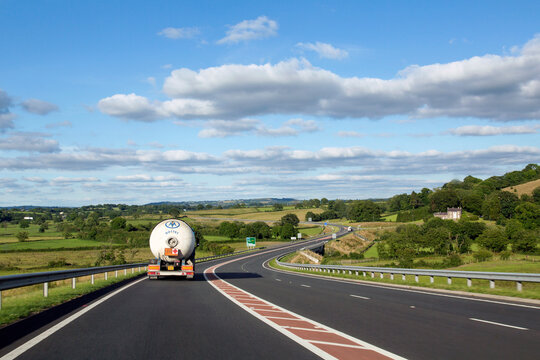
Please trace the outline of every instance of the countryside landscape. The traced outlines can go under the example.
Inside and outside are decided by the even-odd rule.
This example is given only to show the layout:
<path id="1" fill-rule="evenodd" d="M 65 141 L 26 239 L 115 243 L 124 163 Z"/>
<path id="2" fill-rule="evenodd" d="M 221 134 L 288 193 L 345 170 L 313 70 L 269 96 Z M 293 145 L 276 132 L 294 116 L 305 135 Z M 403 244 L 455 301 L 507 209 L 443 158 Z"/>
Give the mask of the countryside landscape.
<path id="1" fill-rule="evenodd" d="M 71 359 L 316 359 L 334 360 L 537 359 L 540 351 L 540 2 L 529 0 L 418 2 L 340 0 L 256 1 L 133 1 L 0 0 L 0 360 Z"/>

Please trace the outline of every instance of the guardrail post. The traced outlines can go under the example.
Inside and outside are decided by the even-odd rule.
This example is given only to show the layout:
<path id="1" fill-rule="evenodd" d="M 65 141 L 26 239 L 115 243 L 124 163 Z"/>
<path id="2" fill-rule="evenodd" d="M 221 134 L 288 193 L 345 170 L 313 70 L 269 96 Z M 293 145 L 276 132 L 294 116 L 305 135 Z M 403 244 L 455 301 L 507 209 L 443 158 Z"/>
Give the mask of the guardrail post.
<path id="1" fill-rule="evenodd" d="M 352 271 L 350 269 L 349 271 L 349 275 L 352 275 Z"/>
<path id="2" fill-rule="evenodd" d="M 363 271 L 363 277 L 366 277 L 366 273 L 367 272 Z"/>
<path id="3" fill-rule="evenodd" d="M 72 279 L 72 289 L 75 289 L 76 287 L 76 279 L 74 276 Z"/>
<path id="4" fill-rule="evenodd" d="M 494 280 L 490 280 L 490 288 L 493 288 L 491 289 L 495 288 L 495 281 Z"/>
<path id="5" fill-rule="evenodd" d="M 357 271 L 355 273 L 357 277 L 359 274 L 359 272 Z"/>
<path id="6" fill-rule="evenodd" d="M 117 279 L 118 275 L 118 270 L 116 270 L 115 272 L 115 276 Z"/>
<path id="7" fill-rule="evenodd" d="M 48 297 L 48 290 L 49 284 L 48 282 L 44 282 L 43 285 L 43 295 L 44 297 Z"/>
<path id="8" fill-rule="evenodd" d="M 371 272 L 371 277 L 374 278 L 375 277 L 375 273 L 373 272 Z"/>
<path id="9" fill-rule="evenodd" d="M 392 272 L 390 275 L 390 279 L 393 280 L 394 280 L 394 275 Z"/>
<path id="10" fill-rule="evenodd" d="M 131 272 L 133 275 L 134 271 L 134 268 L 131 268 Z"/>
<path id="11" fill-rule="evenodd" d="M 467 286 L 470 287 L 472 286 L 472 280 L 473 279 L 469 278 L 467 280 Z"/>
<path id="12" fill-rule="evenodd" d="M 141 267 L 139 265 L 138 270 L 138 272 L 141 272 Z"/>
<path id="13" fill-rule="evenodd" d="M 381 271 L 380 276 L 380 278 L 383 279 L 384 277 L 384 275 Z"/>
<path id="14" fill-rule="evenodd" d="M 430 283 L 434 283 L 434 276 L 430 276 Z"/>
<path id="15" fill-rule="evenodd" d="M 105 274 L 104 277 L 105 280 L 109 279 L 108 278 L 108 273 L 107 272 L 103 273 Z"/>
<path id="16" fill-rule="evenodd" d="M 404 274 L 402 274 L 402 281 L 406 281 L 406 275 Z"/>
<path id="17" fill-rule="evenodd" d="M 450 286 L 452 283 L 452 278 L 450 277 L 447 278 L 447 282 Z"/>
<path id="18" fill-rule="evenodd" d="M 95 278 L 93 273 L 91 276 L 91 283 L 93 286 L 95 282 Z"/>
<path id="19" fill-rule="evenodd" d="M 127 269 L 124 269 L 124 276 L 128 275 L 127 274 Z M 140 267 L 138 268 L 140 269 Z M 139 270 L 139 271 L 140 271 L 141 270 Z"/>
<path id="20" fill-rule="evenodd" d="M 419 283 L 417 282 L 419 282 L 419 278 L 418 275 L 415 274 L 415 282 Z"/>
<path id="21" fill-rule="evenodd" d="M 0 289 L 0 311 L 2 308 L 2 292 Z"/>
<path id="22" fill-rule="evenodd" d="M 516 287 L 517 291 L 520 291 L 521 293 L 522 289 L 522 282 L 518 281 L 516 283 Z M 1 305 L 1 296 L 0 298 L 0 307 Z"/>

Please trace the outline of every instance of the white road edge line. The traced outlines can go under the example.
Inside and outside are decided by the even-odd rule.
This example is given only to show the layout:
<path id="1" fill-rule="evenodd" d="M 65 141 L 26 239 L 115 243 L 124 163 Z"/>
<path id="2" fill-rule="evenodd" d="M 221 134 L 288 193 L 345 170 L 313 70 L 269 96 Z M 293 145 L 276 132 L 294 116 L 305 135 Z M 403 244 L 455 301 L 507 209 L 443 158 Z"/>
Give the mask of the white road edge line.
<path id="1" fill-rule="evenodd" d="M 366 348 L 361 346 L 355 345 L 344 344 L 338 343 L 329 342 L 314 340 L 308 340 L 312 343 L 322 344 L 327 345 L 338 346 L 345 347 L 362 349 L 366 349 Z"/>
<path id="2" fill-rule="evenodd" d="M 144 277 L 141 279 L 133 282 L 94 302 L 88 306 L 74 314 L 57 324 L 35 337 L 13 350 L 0 358 L 0 360 L 9 360 L 14 359 L 28 350 L 59 330 L 86 313 L 107 300 L 112 297 L 132 286 L 148 278 Z"/>
<path id="3" fill-rule="evenodd" d="M 367 300 L 371 299 L 368 297 L 367 297 L 356 295 L 351 294 L 350 296 L 353 297 L 362 299 Z"/>
<path id="4" fill-rule="evenodd" d="M 382 289 L 400 291 L 424 294 L 428 295 L 462 299 L 466 300 L 491 303 L 519 307 L 528 308 L 538 310 L 540 310 L 540 307 L 536 306 L 493 300 L 470 297 L 432 292 L 410 289 L 406 289 L 390 286 L 381 285 L 356 282 L 354 280 L 350 281 L 326 277 L 323 275 L 319 275 L 299 273 L 291 270 L 287 271 L 279 269 L 275 269 L 267 266 L 268 262 L 275 258 L 275 255 L 263 262 L 263 267 L 268 270 L 285 274 L 312 278 L 323 280 L 339 282 L 353 285 L 373 287 Z"/>
<path id="5" fill-rule="evenodd" d="M 301 286 L 303 287 L 310 288 L 311 286 L 303 284 Z"/>
<path id="6" fill-rule="evenodd" d="M 213 275 L 218 279 L 239 290 L 241 290 L 262 301 L 267 303 L 284 312 L 296 317 L 300 320 L 310 322 L 316 326 L 334 333 L 347 339 L 365 348 L 379 353 L 392 359 L 401 360 L 406 360 L 402 357 L 368 343 L 344 333 L 302 316 L 291 311 L 283 308 L 248 292 L 229 283 L 219 277 L 215 272 L 215 268 L 237 260 L 237 258 L 228 262 L 223 263 L 216 266 L 211 270 Z M 206 272 L 203 272 L 205 278 L 210 285 L 223 295 L 251 314 L 258 319 L 294 341 L 308 349 L 317 355 L 324 359 L 337 359 L 324 351 L 323 351 L 308 341 L 288 331 L 281 326 L 271 321 L 266 317 L 262 316 L 229 295 L 208 279 Z M 294 319 L 285 318 L 289 321 Z"/>
<path id="7" fill-rule="evenodd" d="M 520 330 L 530 330 L 527 328 L 525 328 L 517 326 L 500 323 L 491 321 L 474 318 L 469 318 L 469 319 L 474 321 L 486 323 L 494 325 L 500 326 L 517 329 Z"/>

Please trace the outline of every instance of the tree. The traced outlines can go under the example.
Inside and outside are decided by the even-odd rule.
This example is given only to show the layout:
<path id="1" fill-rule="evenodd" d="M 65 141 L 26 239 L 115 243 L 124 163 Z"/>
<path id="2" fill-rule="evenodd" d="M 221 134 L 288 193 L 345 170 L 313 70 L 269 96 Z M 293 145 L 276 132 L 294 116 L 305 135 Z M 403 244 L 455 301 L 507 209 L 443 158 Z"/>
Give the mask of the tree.
<path id="1" fill-rule="evenodd" d="M 482 208 L 483 200 L 481 195 L 475 192 L 471 191 L 465 191 L 461 200 L 462 205 L 463 209 L 476 215 L 482 215 Z"/>
<path id="2" fill-rule="evenodd" d="M 237 223 L 233 223 L 226 221 L 225 221 L 221 223 L 219 227 L 219 231 L 220 235 L 227 236 L 231 240 L 238 237 L 240 228 Z"/>
<path id="3" fill-rule="evenodd" d="M 516 233 L 515 233 L 512 239 L 513 250 L 524 253 L 534 253 L 536 250 L 538 242 L 538 239 L 532 231 L 522 230 Z"/>
<path id="4" fill-rule="evenodd" d="M 372 201 L 366 200 L 368 201 L 354 201 L 351 205 L 348 210 L 347 218 L 356 222 L 361 221 L 374 221 L 379 219 L 381 211 L 377 204 Z"/>
<path id="5" fill-rule="evenodd" d="M 281 224 L 283 225 L 288 224 L 292 224 L 293 226 L 297 226 L 299 223 L 299 219 L 297 216 L 297 215 L 289 213 L 289 214 L 284 215 L 281 219 Z"/>
<path id="6" fill-rule="evenodd" d="M 41 224 L 39 228 L 39 232 L 42 233 L 44 233 L 46 229 L 47 231 L 48 227 L 48 224 L 45 222 Z"/>
<path id="7" fill-rule="evenodd" d="M 455 190 L 453 189 L 443 189 L 435 192 L 431 194 L 430 200 L 431 204 L 431 210 L 434 212 L 443 212 L 447 210 L 447 208 L 451 208 L 459 206 L 459 199 Z"/>
<path id="8" fill-rule="evenodd" d="M 504 230 L 500 227 L 492 227 L 487 229 L 477 238 L 477 242 L 482 246 L 489 250 L 496 252 L 500 252 L 506 250 L 509 240 Z"/>
<path id="9" fill-rule="evenodd" d="M 328 201 L 329 202 L 327 198 L 323 197 L 320 201 L 321 201 L 321 205 L 324 206 L 328 205 Z"/>
<path id="10" fill-rule="evenodd" d="M 521 222 L 526 229 L 535 229 L 540 227 L 540 206 L 533 203 L 525 202 L 515 207 L 515 218 Z"/>
<path id="11" fill-rule="evenodd" d="M 20 221 L 19 226 L 21 228 L 29 228 L 30 224 L 29 221 L 25 220 L 21 220 L 23 221 Z"/>
<path id="12" fill-rule="evenodd" d="M 535 204 L 540 205 L 540 186 L 534 189 L 532 193 L 532 199 Z"/>
<path id="13" fill-rule="evenodd" d="M 498 220 L 501 215 L 501 207 L 499 198 L 496 193 L 491 193 L 488 197 L 483 203 L 482 212 L 484 219 L 489 220 Z"/>
<path id="14" fill-rule="evenodd" d="M 283 209 L 283 205 L 279 203 L 274 203 L 273 206 L 273 211 L 282 211 Z"/>
<path id="15" fill-rule="evenodd" d="M 519 202 L 518 196 L 512 193 L 506 191 L 502 191 L 498 193 L 501 209 L 501 214 L 508 219 L 514 216 L 515 209 Z"/>
<path id="16" fill-rule="evenodd" d="M 27 231 L 21 231 L 16 234 L 16 238 L 17 238 L 19 242 L 25 242 L 29 237 L 29 235 Z"/>
<path id="17" fill-rule="evenodd" d="M 177 218 L 180 213 L 180 210 L 178 208 L 174 207 L 172 207 L 171 209 L 170 207 L 169 214 L 170 214 L 172 218 Z"/>
<path id="18" fill-rule="evenodd" d="M 289 223 L 286 223 L 281 226 L 281 238 L 284 239 L 290 239 L 291 237 L 295 237 L 297 234 L 297 230 L 293 224 Z"/>
<path id="19" fill-rule="evenodd" d="M 433 228 L 429 229 L 425 235 L 425 242 L 428 247 L 432 248 L 435 254 L 440 255 L 445 255 L 449 253 L 450 248 L 450 244 L 449 240 L 451 236 L 449 230 L 443 227 Z"/>
<path id="20" fill-rule="evenodd" d="M 111 229 L 125 229 L 127 223 L 125 218 L 121 217 L 117 217 L 112 220 L 110 225 L 111 227 Z"/>

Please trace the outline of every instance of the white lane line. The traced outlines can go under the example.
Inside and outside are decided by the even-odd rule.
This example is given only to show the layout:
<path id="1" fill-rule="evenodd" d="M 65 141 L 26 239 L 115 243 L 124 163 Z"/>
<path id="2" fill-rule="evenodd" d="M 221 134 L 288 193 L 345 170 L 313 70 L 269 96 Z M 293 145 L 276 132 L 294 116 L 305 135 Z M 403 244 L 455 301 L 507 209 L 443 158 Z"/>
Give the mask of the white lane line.
<path id="1" fill-rule="evenodd" d="M 474 318 L 468 318 L 471 320 L 486 323 L 494 325 L 512 328 L 520 330 L 530 330 L 527 328 L 525 328 L 517 326 L 511 325 L 495 322 L 485 320 Z"/>
<path id="2" fill-rule="evenodd" d="M 276 281 L 280 281 L 281 282 L 283 280 L 279 279 L 275 279 Z"/>
<path id="3" fill-rule="evenodd" d="M 382 289 L 415 293 L 436 296 L 460 299 L 465 300 L 483 302 L 511 306 L 540 310 L 539 306 L 530 305 L 493 300 L 463 296 L 459 295 L 445 294 L 434 292 L 394 287 L 390 285 L 385 286 L 383 285 L 369 284 L 365 281 L 360 283 L 353 280 L 349 281 L 326 277 L 325 275 L 315 275 L 300 273 L 293 271 L 288 271 L 272 268 L 268 266 L 268 262 L 275 258 L 274 256 L 265 261 L 263 264 L 263 268 L 272 271 L 291 275 L 312 278 L 343 283 L 352 285 L 361 286 L 373 287 Z"/>
<path id="4" fill-rule="evenodd" d="M 121 292 L 134 285 L 148 278 L 144 277 L 141 279 L 133 282 L 96 301 L 95 302 L 76 313 L 47 330 L 0 358 L 0 360 L 9 360 L 14 359 L 25 352 L 45 339 L 78 318 L 102 303 Z"/>
<path id="5" fill-rule="evenodd" d="M 303 287 L 310 288 L 311 286 L 303 284 L 301 286 Z"/>
<path id="6" fill-rule="evenodd" d="M 338 343 L 329 342 L 314 340 L 309 340 L 309 342 L 318 344 L 329 345 L 345 347 L 352 348 L 362 349 L 366 349 L 367 348 L 358 345 L 354 345 Z"/>
<path id="7" fill-rule="evenodd" d="M 245 310 L 258 319 L 317 355 L 323 359 L 337 359 L 312 343 L 312 340 L 305 339 L 296 335 L 283 327 L 272 321 L 271 319 L 277 319 L 307 322 L 318 328 L 324 329 L 334 334 L 360 346 L 358 349 L 368 349 L 378 353 L 391 359 L 400 360 L 406 360 L 404 358 L 344 333 L 302 316 L 289 310 L 283 308 L 275 304 L 271 303 L 229 283 L 222 279 L 215 273 L 215 268 L 237 260 L 236 259 L 212 267 L 205 270 L 203 274 L 208 283 L 224 296 Z M 220 289 L 214 282 L 218 281 L 226 283 L 230 286 L 251 295 L 261 301 L 282 311 L 286 314 L 297 318 L 266 316 L 260 315 L 249 307 L 228 295 L 226 291 Z M 217 279 L 213 280 L 209 279 L 209 274 Z M 330 343 L 332 346 L 334 343 Z"/>
<path id="8" fill-rule="evenodd" d="M 305 328 L 299 327 L 285 326 L 281 326 L 287 329 L 299 330 L 310 331 L 321 332 L 330 333 L 330 332 L 324 329 L 319 329 Z"/>
<path id="9" fill-rule="evenodd" d="M 357 295 L 352 295 L 352 294 L 349 296 L 362 299 L 367 300 L 368 300 L 371 298 Z"/>

